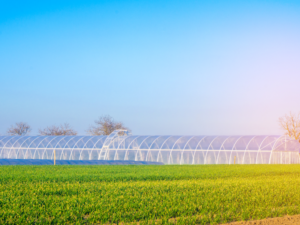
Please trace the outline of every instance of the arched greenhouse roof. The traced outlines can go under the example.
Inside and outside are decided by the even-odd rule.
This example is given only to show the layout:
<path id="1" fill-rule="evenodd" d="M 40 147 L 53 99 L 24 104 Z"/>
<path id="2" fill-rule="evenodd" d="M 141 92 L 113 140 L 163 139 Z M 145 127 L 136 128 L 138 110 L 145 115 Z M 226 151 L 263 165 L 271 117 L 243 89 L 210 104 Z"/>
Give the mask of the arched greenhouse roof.
<path id="1" fill-rule="evenodd" d="M 132 135 L 126 136 L 119 136 L 117 131 L 109 136 L 0 136 L 0 158 L 23 159 L 53 159 L 55 149 L 57 160 L 124 160 L 147 161 L 162 162 L 166 164 L 224 164 L 239 163 L 243 164 L 250 163 L 271 163 L 276 154 L 276 162 L 281 160 L 278 154 L 283 152 L 285 162 L 288 154 L 292 154 L 292 158 L 299 156 L 300 145 L 298 141 L 293 140 L 286 136 L 185 136 L 169 136 L 165 135 L 141 136 Z M 291 164 L 293 160 L 290 158 Z"/>

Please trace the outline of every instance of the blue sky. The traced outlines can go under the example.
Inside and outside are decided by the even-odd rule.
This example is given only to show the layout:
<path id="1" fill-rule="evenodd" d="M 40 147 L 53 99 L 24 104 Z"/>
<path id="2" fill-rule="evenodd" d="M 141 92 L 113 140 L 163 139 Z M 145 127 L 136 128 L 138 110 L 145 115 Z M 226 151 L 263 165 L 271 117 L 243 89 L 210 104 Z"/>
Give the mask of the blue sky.
<path id="1" fill-rule="evenodd" d="M 300 2 L 287 0 L 233 1 L 103 1 L 14 1 L 0 0 L 0 94 L 1 98 L 0 123 L 0 134 L 5 134 L 7 128 L 16 122 L 23 121 L 29 123 L 33 129 L 32 134 L 37 134 L 38 129 L 67 122 L 82 135 L 98 116 L 109 114 L 131 128 L 134 134 L 209 135 L 283 134 L 278 125 L 278 118 L 291 111 L 300 112 Z"/>

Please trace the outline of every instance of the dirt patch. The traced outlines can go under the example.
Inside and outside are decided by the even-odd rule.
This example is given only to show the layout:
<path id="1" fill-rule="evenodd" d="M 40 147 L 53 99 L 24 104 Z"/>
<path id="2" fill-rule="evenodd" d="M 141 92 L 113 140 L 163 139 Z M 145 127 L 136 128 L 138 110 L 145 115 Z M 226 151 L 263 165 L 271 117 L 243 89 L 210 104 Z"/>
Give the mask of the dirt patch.
<path id="1" fill-rule="evenodd" d="M 227 224 L 218 224 L 221 225 L 300 225 L 300 215 L 288 216 L 289 215 L 282 217 L 270 218 L 259 220 L 244 221 L 225 223 Z M 114 223 L 112 224 L 115 225 L 119 224 L 120 225 L 138 225 L 143 224 L 145 223 L 134 222 L 130 222 L 124 223 L 126 222 L 121 222 L 119 223 Z M 180 219 L 178 218 L 172 218 L 167 221 L 171 224 L 177 224 L 177 221 Z M 161 224 L 162 221 L 161 220 L 157 220 L 153 223 L 156 224 Z M 111 225 L 112 223 L 105 223 L 105 225 Z M 150 222 L 146 224 L 154 224 Z M 87 216 L 84 218 L 86 219 L 89 217 Z M 99 223 L 92 223 L 95 224 L 101 224 Z M 90 223 L 85 223 L 88 224 Z"/>
<path id="2" fill-rule="evenodd" d="M 245 221 L 239 222 L 233 222 L 225 224 L 227 225 L 300 225 L 300 215 L 296 215 L 292 216 L 288 216 L 272 218 L 265 219 L 261 220 Z"/>

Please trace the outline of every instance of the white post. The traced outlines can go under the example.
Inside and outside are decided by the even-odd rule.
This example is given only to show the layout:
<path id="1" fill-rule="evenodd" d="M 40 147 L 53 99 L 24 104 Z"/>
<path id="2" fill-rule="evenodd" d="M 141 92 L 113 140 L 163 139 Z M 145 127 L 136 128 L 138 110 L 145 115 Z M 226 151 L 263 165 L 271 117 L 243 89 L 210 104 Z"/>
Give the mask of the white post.
<path id="1" fill-rule="evenodd" d="M 56 153 L 54 148 L 54 165 L 56 165 Z"/>

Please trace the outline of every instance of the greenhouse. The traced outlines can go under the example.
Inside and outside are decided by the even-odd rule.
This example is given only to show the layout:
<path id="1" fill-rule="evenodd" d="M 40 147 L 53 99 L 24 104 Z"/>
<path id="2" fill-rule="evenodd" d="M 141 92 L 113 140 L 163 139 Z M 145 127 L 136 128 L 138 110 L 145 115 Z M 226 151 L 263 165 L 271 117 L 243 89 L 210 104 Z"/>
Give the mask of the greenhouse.
<path id="1" fill-rule="evenodd" d="M 0 136 L 0 159 L 42 159 L 53 160 L 55 151 L 56 160 L 126 160 L 137 161 L 160 162 L 167 164 L 292 164 L 300 162 L 299 157 L 300 145 L 298 141 L 292 139 L 287 136 L 142 136 L 128 135 L 122 131 L 115 131 L 108 136 Z"/>

